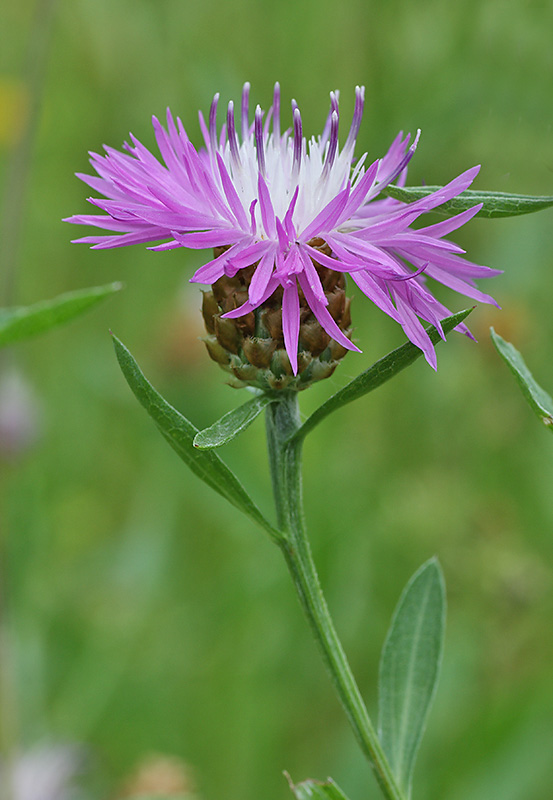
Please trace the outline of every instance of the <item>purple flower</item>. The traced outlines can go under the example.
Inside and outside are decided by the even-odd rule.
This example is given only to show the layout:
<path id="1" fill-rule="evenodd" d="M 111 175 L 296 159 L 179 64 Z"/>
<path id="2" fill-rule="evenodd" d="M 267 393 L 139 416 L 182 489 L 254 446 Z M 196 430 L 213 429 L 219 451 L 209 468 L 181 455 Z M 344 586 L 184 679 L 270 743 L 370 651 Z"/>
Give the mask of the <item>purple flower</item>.
<path id="1" fill-rule="evenodd" d="M 436 325 L 451 312 L 431 295 L 425 284 L 427 276 L 473 299 L 494 304 L 494 300 L 476 288 L 474 278 L 494 276 L 500 272 L 462 259 L 463 250 L 443 237 L 463 225 L 479 211 L 480 204 L 449 219 L 417 229 L 410 227 L 416 219 L 469 188 L 480 167 L 472 168 L 424 199 L 408 204 L 378 196 L 392 181 L 404 185 L 407 166 L 415 151 L 419 135 L 409 147 L 410 137 L 399 134 L 384 157 L 367 166 L 367 152 L 354 163 L 354 149 L 363 113 L 364 89 L 357 87 L 353 121 L 341 151 L 338 142 L 338 93 L 331 92 L 331 106 L 322 135 L 308 141 L 303 135 L 301 113 L 292 100 L 292 128 L 281 132 L 279 85 L 275 86 L 273 104 L 266 115 L 257 105 L 252 122 L 249 113 L 249 84 L 244 84 L 237 132 L 233 105 L 230 101 L 225 123 L 217 130 L 218 93 L 213 99 L 207 123 L 199 116 L 206 149 L 195 150 L 181 122 L 167 111 L 167 130 L 153 117 L 153 125 L 163 164 L 132 135 L 125 154 L 105 146 L 106 155 L 91 154 L 91 163 L 99 177 L 78 174 L 83 181 L 107 199 L 89 199 L 106 214 L 72 216 L 68 221 L 102 228 L 113 233 L 76 239 L 99 249 L 168 239 L 150 250 L 219 248 L 218 255 L 196 271 L 190 281 L 207 284 L 256 264 L 245 303 L 223 315 L 232 318 L 243 316 L 265 303 L 281 286 L 284 343 L 295 374 L 297 370 L 301 294 L 325 332 L 349 350 L 359 350 L 337 326 L 327 308 L 328 302 L 315 264 L 348 274 L 366 296 L 402 326 L 408 338 L 422 350 L 428 362 L 436 369 L 435 350 L 420 320 Z M 470 335 L 465 325 L 457 328 Z"/>

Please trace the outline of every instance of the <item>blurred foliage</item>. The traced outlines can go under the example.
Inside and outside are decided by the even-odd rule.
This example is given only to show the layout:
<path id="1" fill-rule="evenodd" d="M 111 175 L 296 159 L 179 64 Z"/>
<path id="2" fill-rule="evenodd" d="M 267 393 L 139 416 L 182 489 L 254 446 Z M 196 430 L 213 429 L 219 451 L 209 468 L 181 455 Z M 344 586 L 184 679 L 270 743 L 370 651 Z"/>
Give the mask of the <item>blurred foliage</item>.
<path id="1" fill-rule="evenodd" d="M 120 374 L 107 333 L 109 327 L 126 342 L 160 391 L 202 429 L 244 399 L 202 351 L 199 290 L 186 282 L 203 254 L 187 252 L 150 253 L 143 247 L 97 252 L 68 243 L 78 233 L 59 219 L 86 210 L 87 189 L 72 173 L 87 170 L 87 150 L 120 145 L 130 130 L 151 147 L 150 115 L 171 106 L 198 144 L 197 108 L 207 109 L 214 91 L 236 99 L 244 80 L 252 81 L 252 100 L 267 107 L 275 79 L 301 106 L 306 132 L 321 130 L 331 89 L 340 88 L 345 119 L 351 113 L 356 82 L 367 86 L 366 114 L 357 146 L 378 157 L 400 129 L 424 132 L 408 178 L 412 184 L 442 184 L 476 162 L 484 165 L 474 188 L 543 195 L 553 194 L 551 4 L 540 0 L 460 0 L 456 3 L 361 0 L 283 0 L 279 3 L 161 0 L 59 0 L 55 9 L 41 111 L 35 135 L 17 265 L 17 304 L 24 305 L 81 287 L 122 280 L 128 289 L 82 319 L 41 339 L 19 344 L 8 356 L 24 374 L 40 405 L 41 432 L 30 447 L 2 463 L 0 492 L 7 616 L 15 699 L 10 720 L 22 748 L 46 740 L 85 742 L 96 756 L 97 798 L 109 798 L 149 752 L 181 757 L 193 770 L 204 800 L 273 800 L 289 796 L 282 768 L 297 776 L 332 774 L 350 798 L 377 798 L 377 792 L 319 662 L 278 552 L 260 531 L 188 473 L 139 408 Z M 488 286 L 504 311 L 480 307 L 470 317 L 479 345 L 452 334 L 438 352 L 437 375 L 420 360 L 396 379 L 319 426 L 305 447 L 305 489 L 308 520 L 328 599 L 370 708 L 375 709 L 379 649 L 402 586 L 422 561 L 437 553 L 447 578 L 449 613 L 443 674 L 415 776 L 418 796 L 427 800 L 545 800 L 552 784 L 553 650 L 553 502 L 551 444 L 528 413 L 486 333 L 490 325 L 520 348 L 546 383 L 553 348 L 551 212 L 509 220 L 475 220 L 455 237 L 475 261 L 506 270 Z M 0 153 L 4 178 L 30 108 L 25 62 L 36 3 L 22 0 L 0 5 Z M 356 336 L 365 353 L 349 355 L 334 377 L 301 397 L 306 415 L 342 384 L 404 340 L 398 327 L 358 295 L 353 305 Z M 268 516 L 272 514 L 261 421 L 225 448 L 225 454 Z M 467 303 L 440 289 L 439 296 L 456 311 Z"/>

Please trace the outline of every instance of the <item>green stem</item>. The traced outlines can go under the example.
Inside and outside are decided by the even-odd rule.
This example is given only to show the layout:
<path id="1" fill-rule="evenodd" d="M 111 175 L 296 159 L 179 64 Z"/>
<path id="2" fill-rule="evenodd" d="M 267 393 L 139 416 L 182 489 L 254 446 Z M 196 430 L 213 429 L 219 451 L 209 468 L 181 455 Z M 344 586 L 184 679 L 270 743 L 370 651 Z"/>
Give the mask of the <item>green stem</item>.
<path id="1" fill-rule="evenodd" d="M 267 407 L 267 436 L 272 479 L 279 526 L 284 535 L 280 545 L 302 606 L 309 622 L 336 690 L 361 749 L 370 763 L 383 794 L 387 800 L 406 800 L 397 784 L 365 706 L 332 621 L 319 581 L 303 519 L 301 476 L 301 441 L 291 438 L 300 425 L 297 393 L 283 394 L 282 400 Z"/>

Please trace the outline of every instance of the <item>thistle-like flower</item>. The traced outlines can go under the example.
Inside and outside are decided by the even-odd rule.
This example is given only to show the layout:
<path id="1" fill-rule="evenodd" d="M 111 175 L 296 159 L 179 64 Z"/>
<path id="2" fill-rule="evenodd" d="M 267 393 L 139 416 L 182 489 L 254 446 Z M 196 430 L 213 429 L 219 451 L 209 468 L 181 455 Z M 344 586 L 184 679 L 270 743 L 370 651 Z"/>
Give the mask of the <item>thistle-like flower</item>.
<path id="1" fill-rule="evenodd" d="M 132 135 L 125 154 L 106 146 L 106 155 L 91 154 L 91 163 L 99 176 L 77 175 L 106 199 L 89 199 L 108 215 L 75 215 L 67 221 L 100 227 L 115 235 L 90 236 L 75 240 L 103 248 L 167 240 L 149 249 L 215 248 L 214 258 L 197 270 L 190 281 L 215 286 L 203 303 L 211 356 L 242 380 L 264 387 L 302 386 L 329 373 L 346 350 L 360 350 L 351 340 L 350 317 L 344 294 L 344 274 L 348 275 L 371 301 L 401 325 L 409 339 L 422 350 L 428 362 L 436 369 L 436 354 L 420 320 L 433 324 L 441 331 L 440 320 L 452 313 L 427 290 L 427 276 L 473 299 L 494 304 L 494 300 L 476 287 L 474 278 L 495 276 L 499 271 L 464 260 L 461 248 L 443 238 L 473 217 L 482 206 L 478 205 L 441 222 L 413 229 L 414 220 L 469 188 L 480 167 L 469 169 L 444 187 L 409 205 L 381 195 L 383 189 L 393 182 L 405 184 L 407 166 L 414 153 L 420 131 L 411 145 L 409 135 L 398 134 L 385 156 L 367 165 L 367 152 L 354 163 L 354 149 L 363 113 L 364 89 L 357 86 L 353 120 L 342 150 L 338 140 L 339 117 L 338 92 L 332 92 L 329 113 L 321 136 L 307 140 L 303 134 L 301 113 L 292 100 L 292 128 L 281 131 L 280 90 L 276 84 L 272 105 L 266 115 L 258 105 L 251 119 L 249 111 L 249 84 L 244 85 L 237 131 L 233 102 L 229 103 L 225 123 L 217 129 L 218 94 L 213 98 L 207 123 L 200 112 L 200 124 L 206 148 L 194 148 L 181 122 L 167 111 L 167 129 L 154 117 L 152 121 L 163 164 Z M 252 368 L 270 371 L 262 380 Z M 315 338 L 315 353 L 308 343 Z M 470 335 L 463 324 L 457 328 Z M 275 333 L 270 331 L 271 314 Z"/>

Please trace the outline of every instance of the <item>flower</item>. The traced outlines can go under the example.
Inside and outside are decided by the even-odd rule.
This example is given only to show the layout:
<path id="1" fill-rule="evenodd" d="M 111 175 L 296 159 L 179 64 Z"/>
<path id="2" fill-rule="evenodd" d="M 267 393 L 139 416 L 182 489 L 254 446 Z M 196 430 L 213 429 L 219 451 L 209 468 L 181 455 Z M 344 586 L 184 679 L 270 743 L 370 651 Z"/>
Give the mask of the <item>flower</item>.
<path id="1" fill-rule="evenodd" d="M 86 763 L 86 754 L 80 746 L 73 744 L 65 745 L 44 745 L 18 755 L 12 764 L 4 765 L 0 763 L 0 784 L 8 788 L 9 796 L 14 800 L 68 800 L 75 797 L 75 779 L 82 773 Z"/>
<path id="2" fill-rule="evenodd" d="M 154 117 L 153 127 L 164 164 L 133 136 L 124 153 L 105 146 L 106 155 L 91 154 L 91 163 L 99 176 L 77 175 L 104 198 L 89 201 L 107 214 L 71 216 L 67 221 L 103 228 L 113 234 L 75 239 L 101 249 L 168 239 L 151 250 L 216 248 L 215 257 L 196 271 L 190 281 L 212 285 L 223 277 L 232 278 L 253 266 L 244 302 L 221 315 L 226 318 L 241 318 L 263 305 L 277 292 L 281 297 L 283 342 L 295 375 L 297 371 L 301 305 L 306 303 L 318 323 L 333 340 L 348 350 L 359 350 L 333 318 L 320 276 L 321 268 L 349 275 L 365 295 L 402 326 L 408 338 L 421 349 L 430 365 L 436 369 L 435 350 L 420 320 L 434 324 L 442 334 L 440 321 L 451 312 L 432 295 L 425 284 L 427 276 L 473 299 L 494 304 L 494 300 L 476 287 L 474 278 L 494 276 L 500 272 L 462 259 L 463 250 L 443 237 L 467 222 L 482 206 L 477 205 L 449 219 L 417 229 L 410 227 L 416 219 L 469 188 L 480 168 L 474 166 L 443 187 L 416 202 L 406 204 L 380 195 L 391 182 L 405 183 L 407 166 L 415 151 L 420 131 L 411 145 L 409 135 L 398 134 L 385 156 L 367 165 L 367 152 L 354 163 L 354 150 L 364 107 L 364 88 L 356 87 L 353 120 L 342 150 L 338 142 L 339 113 L 338 92 L 331 92 L 330 110 L 321 136 L 305 139 L 299 107 L 292 101 L 292 129 L 281 131 L 280 88 L 275 86 L 273 103 L 266 116 L 258 105 L 251 121 L 249 110 L 249 83 L 241 93 L 240 130 L 236 130 L 234 104 L 230 101 L 224 125 L 217 127 L 218 94 L 213 98 L 207 123 L 199 114 L 205 149 L 195 149 L 180 120 L 167 111 L 167 129 Z M 462 324 L 457 328 L 470 336 L 468 329 Z"/>

